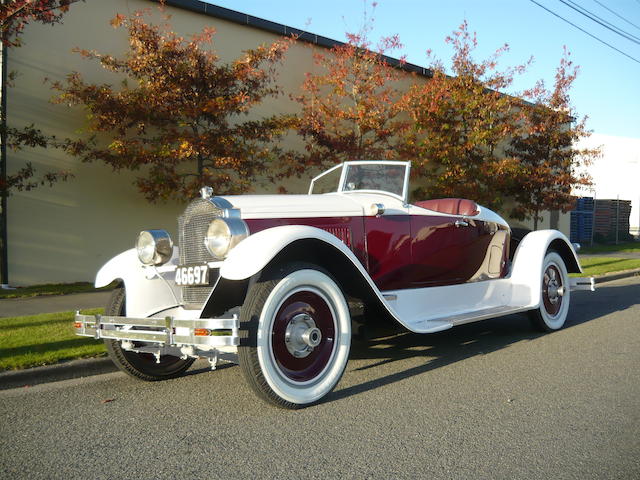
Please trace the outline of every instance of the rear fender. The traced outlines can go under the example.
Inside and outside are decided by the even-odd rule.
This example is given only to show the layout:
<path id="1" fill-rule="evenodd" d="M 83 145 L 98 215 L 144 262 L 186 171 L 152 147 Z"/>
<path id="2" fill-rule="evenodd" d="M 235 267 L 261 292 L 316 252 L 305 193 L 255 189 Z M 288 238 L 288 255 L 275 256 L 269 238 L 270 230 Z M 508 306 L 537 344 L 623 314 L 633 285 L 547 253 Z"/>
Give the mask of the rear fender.
<path id="1" fill-rule="evenodd" d="M 135 249 L 131 249 L 121 253 L 110 260 L 97 272 L 95 286 L 99 288 L 107 285 L 114 281 L 124 282 L 126 293 L 126 316 L 146 317 L 161 311 L 178 305 L 179 291 L 174 285 L 175 270 L 174 268 L 178 258 L 178 249 L 174 246 L 172 258 L 165 266 L 156 268 L 143 266 L 139 260 Z"/>
<path id="2" fill-rule="evenodd" d="M 529 233 L 520 241 L 514 257 L 511 272 L 511 280 L 514 285 L 528 287 L 515 289 L 516 295 L 529 295 L 528 299 L 522 298 L 512 299 L 518 304 L 524 304 L 529 303 L 533 308 L 537 308 L 541 301 L 542 270 L 545 254 L 550 250 L 556 251 L 562 258 L 569 273 L 583 273 L 578 258 L 571 244 L 565 235 L 556 230 L 540 230 Z"/>

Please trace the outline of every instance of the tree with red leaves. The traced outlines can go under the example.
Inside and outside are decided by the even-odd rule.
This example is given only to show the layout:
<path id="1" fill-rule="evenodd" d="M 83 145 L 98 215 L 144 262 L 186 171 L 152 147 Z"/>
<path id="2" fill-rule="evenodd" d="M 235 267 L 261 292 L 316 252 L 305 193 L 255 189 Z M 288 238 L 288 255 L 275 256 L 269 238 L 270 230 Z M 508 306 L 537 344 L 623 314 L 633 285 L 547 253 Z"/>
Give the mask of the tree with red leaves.
<path id="1" fill-rule="evenodd" d="M 32 22 L 36 22 L 44 24 L 54 24 L 60 22 L 64 13 L 68 11 L 69 5 L 78 0 L 5 0 L 0 5 L 0 25 L 3 45 L 11 47 L 21 46 L 21 35 L 26 25 Z"/>
<path id="2" fill-rule="evenodd" d="M 487 59 L 477 63 L 471 55 L 477 46 L 476 35 L 469 32 L 468 26 L 465 22 L 445 40 L 454 48 L 450 76 L 441 62 L 433 59 L 430 51 L 432 78 L 423 84 L 413 86 L 402 100 L 414 123 L 406 138 L 407 143 L 416 145 L 417 155 L 413 162 L 414 171 L 424 178 L 425 186 L 413 194 L 426 198 L 451 197 L 471 198 L 492 208 L 499 208 L 504 200 L 509 177 L 516 165 L 514 159 L 503 155 L 501 147 L 516 130 L 516 116 L 515 99 L 502 93 L 511 86 L 514 76 L 526 70 L 526 63 L 498 72 L 497 63 L 500 55 L 509 49 L 506 44 Z"/>
<path id="3" fill-rule="evenodd" d="M 367 159 L 372 160 L 400 158 L 402 143 L 399 133 L 408 126 L 397 101 L 401 95 L 395 84 L 400 78 L 400 70 L 389 64 L 386 55 L 402 47 L 397 35 L 381 39 L 374 47 L 368 38 L 373 23 L 365 18 L 364 27 L 356 34 L 347 34 L 347 42 L 333 47 L 327 52 L 314 54 L 315 64 L 319 67 L 320 73 L 307 73 L 300 95 L 294 98 L 302 105 L 296 129 L 305 142 L 305 154 L 291 165 L 290 173 L 300 174 L 309 166 L 321 166 L 332 165 L 347 160 Z"/>
<path id="4" fill-rule="evenodd" d="M 21 35 L 25 27 L 30 23 L 55 24 L 61 22 L 63 15 L 69 10 L 69 6 L 78 0 L 10 0 L 0 3 L 0 22 L 2 45 L 6 48 L 14 48 L 22 45 Z M 24 166 L 8 175 L 3 167 L 3 175 L 0 175 L 0 188 L 5 198 L 14 190 L 29 190 L 45 184 L 51 185 L 59 180 L 65 180 L 71 176 L 70 172 L 62 171 L 53 171 L 47 172 L 40 178 L 36 178 L 36 171 L 32 164 L 28 162 Z M 24 128 L 6 127 L 3 109 L 0 131 L 4 148 L 15 152 L 28 148 L 54 146 L 55 138 L 46 135 L 32 124 Z M 3 72 L 3 95 L 6 95 L 7 89 L 16 72 Z M 7 160 L 3 157 L 3 164 Z"/>
<path id="5" fill-rule="evenodd" d="M 85 161 L 102 161 L 116 170 L 126 169 L 140 172 L 135 182 L 140 192 L 150 201 L 192 198 L 203 185 L 212 186 L 217 194 L 239 193 L 250 190 L 257 178 L 264 175 L 281 152 L 276 142 L 289 126 L 290 118 L 280 115 L 263 118 L 244 119 L 264 98 L 279 95 L 280 89 L 275 85 L 276 67 L 288 48 L 290 41 L 285 39 L 247 51 L 233 62 L 223 63 L 210 47 L 215 31 L 208 28 L 187 40 L 171 31 L 168 23 L 158 26 L 147 23 L 142 13 L 138 12 L 129 17 L 119 15 L 112 21 L 113 27 L 126 29 L 129 40 L 128 52 L 121 58 L 92 51 L 78 50 L 86 59 L 97 60 L 103 68 L 124 76 L 120 86 L 86 83 L 79 73 L 70 73 L 64 82 L 56 82 L 52 85 L 59 93 L 56 102 L 81 106 L 87 111 L 87 130 L 91 137 L 66 140 L 65 149 Z"/>
<path id="6" fill-rule="evenodd" d="M 551 90 L 547 89 L 542 81 L 524 95 L 532 103 L 521 106 L 520 127 L 519 135 L 513 136 L 508 153 L 518 159 L 518 169 L 513 178 L 511 194 L 516 201 L 515 207 L 511 210 L 510 215 L 519 219 L 532 218 L 536 230 L 541 211 L 561 210 L 565 212 L 571 210 L 574 204 L 573 187 L 591 185 L 590 178 L 583 167 L 588 165 L 600 155 L 599 149 L 578 148 L 576 144 L 582 139 L 588 137 L 590 133 L 586 128 L 586 117 L 576 121 L 577 115 L 571 104 L 569 91 L 578 74 L 578 69 L 570 59 L 570 54 L 566 49 L 556 72 L 554 86 Z"/>

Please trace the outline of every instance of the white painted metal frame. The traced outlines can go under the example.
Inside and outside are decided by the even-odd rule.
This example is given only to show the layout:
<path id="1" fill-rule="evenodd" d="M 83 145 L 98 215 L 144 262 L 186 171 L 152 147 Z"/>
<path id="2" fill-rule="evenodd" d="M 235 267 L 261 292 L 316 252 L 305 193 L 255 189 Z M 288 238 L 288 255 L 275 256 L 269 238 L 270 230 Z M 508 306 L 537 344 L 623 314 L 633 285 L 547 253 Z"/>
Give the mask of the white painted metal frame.
<path id="1" fill-rule="evenodd" d="M 408 205 L 408 190 L 411 165 L 411 161 L 389 161 L 385 160 L 375 161 L 370 161 L 361 160 L 357 161 L 349 161 L 335 166 L 315 177 L 311 181 L 308 193 L 312 194 L 314 183 L 321 178 L 338 169 L 343 168 L 336 191 L 340 193 L 350 194 L 357 193 L 372 193 L 388 195 L 398 199 Z M 346 178 L 349 167 L 356 165 L 388 165 L 405 166 L 405 171 L 403 185 L 402 195 L 398 195 L 394 193 L 383 190 L 346 190 L 345 187 Z"/>

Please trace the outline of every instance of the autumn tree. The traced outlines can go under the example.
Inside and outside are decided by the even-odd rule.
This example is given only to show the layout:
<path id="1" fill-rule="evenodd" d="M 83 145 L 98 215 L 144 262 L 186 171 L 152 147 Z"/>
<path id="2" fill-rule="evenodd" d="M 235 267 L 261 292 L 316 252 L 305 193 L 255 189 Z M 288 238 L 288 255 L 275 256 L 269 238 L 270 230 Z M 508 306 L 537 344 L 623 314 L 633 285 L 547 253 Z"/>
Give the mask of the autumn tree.
<path id="1" fill-rule="evenodd" d="M 519 219 L 532 218 L 536 230 L 541 211 L 560 210 L 566 212 L 573 208 L 574 198 L 571 194 L 573 187 L 591 185 L 590 178 L 582 167 L 587 165 L 599 155 L 599 149 L 580 148 L 575 145 L 582 139 L 591 135 L 585 126 L 586 116 L 577 121 L 577 115 L 570 101 L 569 91 L 578 74 L 578 69 L 570 59 L 570 53 L 566 51 L 556 72 L 554 86 L 549 91 L 542 80 L 525 95 L 531 103 L 521 105 L 521 128 L 518 134 L 514 136 L 508 152 L 518 159 L 518 171 L 513 177 L 511 194 L 517 203 L 510 213 L 512 217 Z"/>
<path id="2" fill-rule="evenodd" d="M 36 177 L 36 170 L 30 162 L 26 162 L 23 166 L 7 174 L 6 169 L 6 150 L 17 152 L 26 148 L 47 147 L 55 143 L 55 138 L 45 134 L 33 124 L 23 127 L 6 126 L 5 109 L 3 108 L 0 130 L 1 140 L 3 147 L 3 173 L 0 177 L 0 188 L 5 198 L 13 190 L 30 190 L 40 185 L 51 185 L 59 180 L 65 180 L 71 175 L 67 171 L 52 171 L 46 172 L 40 177 Z M 78 0 L 8 0 L 0 2 L 0 24 L 2 44 L 4 48 L 13 48 L 22 46 L 22 34 L 25 27 L 31 23 L 38 23 L 52 25 L 61 22 L 64 14 L 69 10 L 69 6 Z M 3 85 L 3 96 L 7 94 L 7 89 L 17 73 L 4 71 L 2 79 Z M 7 104 L 4 98 L 3 105 Z"/>
<path id="3" fill-rule="evenodd" d="M 305 142 L 305 153 L 303 160 L 293 165 L 293 173 L 302 173 L 308 165 L 332 165 L 346 160 L 369 159 L 399 159 L 399 132 L 406 127 L 406 118 L 402 117 L 398 100 L 400 96 L 396 83 L 401 77 L 397 66 L 391 66 L 386 55 L 403 47 L 397 35 L 383 38 L 374 46 L 368 38 L 373 24 L 365 18 L 364 27 L 357 33 L 347 33 L 347 42 L 333 46 L 329 51 L 314 54 L 314 62 L 318 69 L 317 73 L 308 73 L 301 88 L 302 93 L 294 98 L 302 105 L 296 129 Z"/>
<path id="4" fill-rule="evenodd" d="M 233 62 L 224 62 L 211 50 L 214 29 L 206 29 L 187 40 L 171 31 L 168 23 L 157 25 L 147 23 L 144 15 L 139 12 L 129 17 L 118 15 L 112 22 L 115 28 L 124 28 L 128 33 L 128 51 L 121 57 L 84 50 L 77 50 L 85 58 L 98 61 L 104 69 L 122 75 L 121 85 L 87 83 L 77 72 L 70 73 L 64 82 L 53 83 L 58 92 L 56 102 L 83 107 L 87 113 L 87 136 L 68 140 L 66 147 L 68 152 L 88 162 L 102 161 L 116 170 L 128 169 L 140 172 L 135 182 L 140 192 L 150 201 L 191 198 L 204 185 L 212 186 L 217 194 L 239 193 L 248 190 L 257 177 L 264 173 L 281 150 L 274 143 L 288 126 L 288 117 L 245 118 L 264 98 L 278 95 L 280 91 L 275 84 L 276 67 L 288 48 L 289 41 L 285 40 L 246 51 Z"/>
<path id="5" fill-rule="evenodd" d="M 21 45 L 21 35 L 26 25 L 33 22 L 45 24 L 54 24 L 60 22 L 65 12 L 69 10 L 69 5 L 78 0 L 3 0 L 0 4 L 0 24 L 3 46 L 14 47 Z"/>
<path id="6" fill-rule="evenodd" d="M 527 65 L 523 64 L 500 71 L 497 67 L 499 57 L 509 49 L 506 44 L 486 60 L 475 61 L 472 55 L 477 46 L 476 34 L 470 32 L 465 21 L 445 42 L 454 48 L 449 75 L 442 62 L 434 59 L 430 52 L 432 77 L 428 81 L 413 86 L 403 98 L 403 102 L 414 123 L 413 128 L 407 133 L 406 143 L 415 143 L 417 156 L 413 159 L 413 167 L 418 176 L 424 177 L 426 185 L 416 194 L 426 198 L 449 197 L 472 198 L 492 208 L 498 208 L 504 200 L 509 177 L 515 168 L 514 160 L 503 155 L 502 148 L 516 128 L 514 98 L 503 93 L 511 86 L 515 75 L 524 71 Z"/>

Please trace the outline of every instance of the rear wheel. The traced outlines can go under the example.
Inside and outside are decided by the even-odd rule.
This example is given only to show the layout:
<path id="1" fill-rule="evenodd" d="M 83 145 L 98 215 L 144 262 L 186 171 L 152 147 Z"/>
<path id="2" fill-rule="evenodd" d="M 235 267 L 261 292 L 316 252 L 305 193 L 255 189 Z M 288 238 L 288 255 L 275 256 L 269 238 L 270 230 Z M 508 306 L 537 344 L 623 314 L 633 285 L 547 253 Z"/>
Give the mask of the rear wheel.
<path id="1" fill-rule="evenodd" d="M 530 311 L 529 315 L 534 327 L 542 331 L 548 332 L 557 330 L 563 327 L 568 314 L 570 302 L 570 290 L 569 279 L 566 267 L 560 255 L 554 251 L 549 251 L 545 256 L 542 270 L 541 293 L 541 301 L 538 309 Z"/>
<path id="2" fill-rule="evenodd" d="M 299 408 L 317 402 L 332 390 L 341 378 L 347 363 L 351 339 L 351 321 L 348 306 L 340 287 L 329 275 L 312 265 L 290 264 L 269 279 L 260 280 L 251 287 L 241 311 L 241 344 L 238 351 L 239 361 L 244 375 L 252 389 L 262 398 L 273 404 L 286 408 Z"/>
<path id="3" fill-rule="evenodd" d="M 120 341 L 105 339 L 104 341 L 108 354 L 117 367 L 126 373 L 136 378 L 148 381 L 158 381 L 177 377 L 183 374 L 191 365 L 195 359 L 189 359 L 183 360 L 178 357 L 167 355 L 161 356 L 159 362 L 156 362 L 155 355 L 148 353 L 138 353 L 124 350 L 121 346 Z M 121 316 L 125 316 L 125 288 L 115 288 L 105 309 L 105 315 Z"/>

